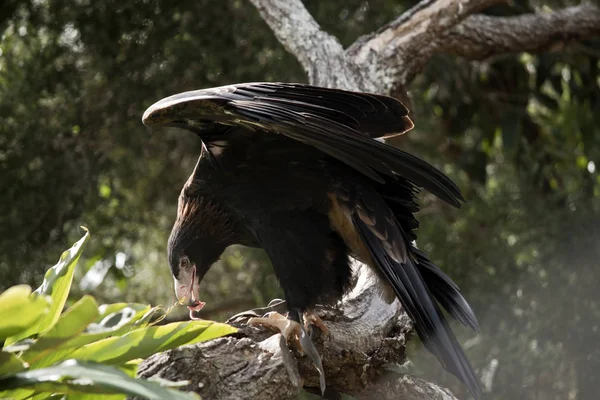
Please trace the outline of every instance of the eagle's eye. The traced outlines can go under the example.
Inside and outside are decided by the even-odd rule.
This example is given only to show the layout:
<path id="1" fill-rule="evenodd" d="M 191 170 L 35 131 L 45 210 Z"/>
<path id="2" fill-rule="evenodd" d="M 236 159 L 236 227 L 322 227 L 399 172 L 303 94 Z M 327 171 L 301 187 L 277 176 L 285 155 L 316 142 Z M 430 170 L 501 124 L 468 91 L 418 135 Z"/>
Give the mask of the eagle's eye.
<path id="1" fill-rule="evenodd" d="M 190 264 L 189 259 L 186 257 L 182 257 L 180 260 L 180 267 L 183 268 L 188 268 Z"/>

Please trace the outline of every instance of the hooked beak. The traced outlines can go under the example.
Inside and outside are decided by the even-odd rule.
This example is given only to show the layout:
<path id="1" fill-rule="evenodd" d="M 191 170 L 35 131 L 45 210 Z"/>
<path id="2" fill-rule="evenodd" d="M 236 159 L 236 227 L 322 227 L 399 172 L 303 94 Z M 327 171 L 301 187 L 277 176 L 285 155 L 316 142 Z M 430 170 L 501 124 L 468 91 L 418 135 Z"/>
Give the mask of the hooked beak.
<path id="1" fill-rule="evenodd" d="M 190 319 L 195 320 L 199 320 L 200 318 L 194 316 L 194 311 L 200 311 L 204 306 L 206 304 L 198 299 L 199 287 L 199 283 L 196 277 L 196 266 L 192 264 L 191 268 L 185 270 L 181 270 L 179 274 L 179 279 L 174 278 L 175 292 L 178 299 L 182 304 L 185 304 L 190 311 Z"/>

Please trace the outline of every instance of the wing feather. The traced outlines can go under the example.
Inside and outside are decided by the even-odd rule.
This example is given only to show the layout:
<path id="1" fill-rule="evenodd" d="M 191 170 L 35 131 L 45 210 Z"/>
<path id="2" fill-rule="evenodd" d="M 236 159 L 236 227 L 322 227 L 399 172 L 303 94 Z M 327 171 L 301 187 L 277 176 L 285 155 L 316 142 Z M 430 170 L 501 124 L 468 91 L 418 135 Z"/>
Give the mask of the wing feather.
<path id="1" fill-rule="evenodd" d="M 459 189 L 448 177 L 426 162 L 408 153 L 372 139 L 412 129 L 407 109 L 398 101 L 390 97 L 372 94 L 350 92 L 298 84 L 255 83 L 228 86 L 182 93 L 164 99 L 149 108 L 144 115 L 144 122 L 150 124 L 168 120 L 171 125 L 190 129 L 208 141 L 208 131 L 215 132 L 214 125 L 234 125 L 281 134 L 317 148 L 329 155 L 336 158 L 377 182 L 384 183 L 383 175 L 394 178 L 401 176 L 422 187 L 449 203 L 458 207 L 463 199 Z M 207 124 L 207 137 L 203 137 L 203 128 L 197 124 Z"/>

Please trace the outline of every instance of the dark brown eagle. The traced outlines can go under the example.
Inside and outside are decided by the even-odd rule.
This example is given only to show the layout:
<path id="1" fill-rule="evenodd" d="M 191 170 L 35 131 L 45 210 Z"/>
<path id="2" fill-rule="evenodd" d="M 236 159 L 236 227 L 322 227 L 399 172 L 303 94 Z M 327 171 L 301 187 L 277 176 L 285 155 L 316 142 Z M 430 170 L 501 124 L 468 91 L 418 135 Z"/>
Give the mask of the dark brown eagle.
<path id="1" fill-rule="evenodd" d="M 441 172 L 421 159 L 383 143 L 380 139 L 406 132 L 413 127 L 405 106 L 395 99 L 379 95 L 322 88 L 301 84 L 273 83 L 248 83 L 187 92 L 170 96 L 152 105 L 143 116 L 144 125 L 178 127 L 197 133 L 203 143 L 203 149 L 196 166 L 180 194 L 177 218 L 168 243 L 168 257 L 178 299 L 187 298 L 191 314 L 203 306 L 198 297 L 199 282 L 228 246 L 235 244 L 260 247 L 268 254 L 284 293 L 290 319 L 296 328 L 284 333 L 287 338 L 299 332 L 303 316 L 317 304 L 330 304 L 338 300 L 349 288 L 352 276 L 349 256 L 356 257 L 371 267 L 380 278 L 386 298 L 397 296 L 410 317 L 422 342 L 448 370 L 466 384 L 475 397 L 481 397 L 481 390 L 472 368 L 443 315 L 439 305 L 465 325 L 478 331 L 477 319 L 457 286 L 414 245 L 418 223 L 414 216 L 418 209 L 416 195 L 421 187 L 457 208 L 463 199 L 458 187 Z"/>

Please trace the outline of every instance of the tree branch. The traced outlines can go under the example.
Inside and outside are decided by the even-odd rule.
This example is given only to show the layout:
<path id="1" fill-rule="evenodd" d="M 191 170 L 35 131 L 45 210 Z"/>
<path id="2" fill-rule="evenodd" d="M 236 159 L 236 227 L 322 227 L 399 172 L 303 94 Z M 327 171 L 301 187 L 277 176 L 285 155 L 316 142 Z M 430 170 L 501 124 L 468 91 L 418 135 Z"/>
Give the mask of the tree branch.
<path id="1" fill-rule="evenodd" d="M 584 3 L 577 6 L 567 8 L 553 12 L 543 12 L 513 17 L 494 17 L 482 15 L 475 15 L 471 16 L 436 40 L 437 47 L 444 52 L 456 55 L 472 60 L 479 60 L 502 54 L 520 52 L 538 52 L 548 49 L 558 43 L 565 42 L 575 39 L 582 39 L 600 34 L 600 9 L 590 3 Z"/>
<path id="2" fill-rule="evenodd" d="M 282 43 L 291 53 L 297 56 L 308 73 L 310 82 L 316 85 L 389 94 L 402 97 L 404 89 L 435 54 L 448 53 L 479 60 L 499 54 L 524 51 L 540 51 L 550 48 L 553 44 L 571 39 L 583 39 L 599 33 L 600 21 L 600 8 L 589 3 L 553 12 L 542 12 L 514 17 L 493 17 L 473 14 L 492 5 L 507 0 L 423 0 L 391 22 L 371 34 L 360 38 L 344 52 L 335 37 L 324 32 L 299 0 L 251 0 Z"/>
<path id="3" fill-rule="evenodd" d="M 316 337 L 314 342 L 322 358 L 328 390 L 350 394 L 361 398 L 394 399 L 404 392 L 410 400 L 456 400 L 449 392 L 433 384 L 405 374 L 384 373 L 382 366 L 389 363 L 403 363 L 405 359 L 405 347 L 407 338 L 412 330 L 412 323 L 396 300 L 390 305 L 381 298 L 374 278 L 364 264 L 355 262 L 358 280 L 353 290 L 334 308 L 321 308 L 316 311 L 326 324 L 330 334 L 329 338 Z M 319 387 L 319 375 L 309 359 L 291 351 L 280 334 L 274 335 L 263 328 L 251 327 L 245 324 L 249 316 L 245 315 L 228 321 L 240 329 L 237 335 L 196 345 L 186 346 L 151 356 L 140 365 L 138 375 L 145 378 L 156 377 L 177 381 L 186 380 L 191 382 L 181 389 L 199 393 L 202 397 L 212 399 L 251 398 L 257 400 L 287 399 L 296 397 L 302 387 L 317 392 Z"/>
<path id="4" fill-rule="evenodd" d="M 504 0 L 424 0 L 402 14 L 395 20 L 382 27 L 372 34 L 361 38 L 348 50 L 354 53 L 354 57 L 359 63 L 367 59 L 369 53 L 375 52 L 381 58 L 392 58 L 399 57 L 406 58 L 415 54 L 420 54 L 427 43 L 431 43 L 443 32 L 453 27 L 474 12 L 496 3 L 502 2 Z"/>
<path id="5" fill-rule="evenodd" d="M 385 66 L 389 75 L 394 77 L 394 83 L 390 89 L 398 91 L 398 87 L 404 88 L 422 68 L 431 57 L 436 49 L 431 45 L 441 34 L 455 26 L 472 13 L 504 0 L 424 0 L 398 17 L 397 19 L 386 25 L 370 36 L 361 40 L 362 44 L 348 50 L 354 53 L 354 60 L 361 64 L 376 62 L 379 68 Z"/>
<path id="6" fill-rule="evenodd" d="M 278 39 L 290 53 L 294 54 L 306 71 L 311 82 L 320 82 L 320 75 L 332 69 L 338 70 L 344 67 L 344 54 L 342 45 L 335 37 L 323 31 L 304 6 L 301 0 L 250 0 L 257 9 L 263 19 L 270 27 Z M 341 81 L 339 85 L 348 84 Z"/>

